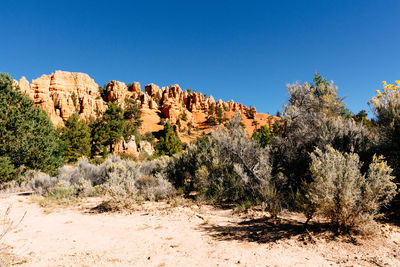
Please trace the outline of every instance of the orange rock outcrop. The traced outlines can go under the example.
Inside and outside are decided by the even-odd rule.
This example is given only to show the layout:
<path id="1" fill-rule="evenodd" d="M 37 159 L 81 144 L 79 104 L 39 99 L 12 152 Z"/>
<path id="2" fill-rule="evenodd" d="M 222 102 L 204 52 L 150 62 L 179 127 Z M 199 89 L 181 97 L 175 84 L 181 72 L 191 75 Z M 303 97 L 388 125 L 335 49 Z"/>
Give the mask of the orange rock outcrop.
<path id="1" fill-rule="evenodd" d="M 110 81 L 105 88 L 99 87 L 92 78 L 83 73 L 74 73 L 62 71 L 56 71 L 50 75 L 43 75 L 29 83 L 24 76 L 18 82 L 21 91 L 33 99 L 34 103 L 48 113 L 51 120 L 57 126 L 62 126 L 67 119 L 74 113 L 79 114 L 80 118 L 87 120 L 100 116 L 105 111 L 108 102 L 115 102 L 123 107 L 127 97 L 140 102 L 143 125 L 140 130 L 143 133 L 160 131 L 163 127 L 159 120 L 166 120 L 180 129 L 179 133 L 184 142 L 194 139 L 203 132 L 208 132 L 216 125 L 206 120 L 217 115 L 217 109 L 227 120 L 236 112 L 240 112 L 247 131 L 250 135 L 255 128 L 265 124 L 272 124 L 276 118 L 266 114 L 258 114 L 255 108 L 249 108 L 233 101 L 225 102 L 221 100 L 215 101 L 212 96 L 208 97 L 202 94 L 188 90 L 183 91 L 177 84 L 161 88 L 154 84 L 145 85 L 143 92 L 138 82 L 127 84 L 117 81 Z"/>

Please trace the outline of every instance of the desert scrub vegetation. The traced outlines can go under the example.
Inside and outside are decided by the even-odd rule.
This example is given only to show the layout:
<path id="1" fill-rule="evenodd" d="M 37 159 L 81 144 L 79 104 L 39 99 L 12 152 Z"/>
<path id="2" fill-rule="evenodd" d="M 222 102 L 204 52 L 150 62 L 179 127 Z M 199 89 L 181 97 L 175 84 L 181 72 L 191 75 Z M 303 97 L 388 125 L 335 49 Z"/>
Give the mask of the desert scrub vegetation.
<path id="1" fill-rule="evenodd" d="M 364 124 L 355 122 L 351 117 L 342 100 L 337 93 L 337 87 L 327 81 L 317 73 L 313 83 L 296 84 L 288 86 L 289 102 L 285 107 L 282 117 L 283 126 L 279 134 L 270 141 L 272 145 L 273 174 L 280 177 L 278 185 L 280 193 L 285 197 L 287 208 L 295 208 L 298 196 L 305 193 L 302 189 L 302 184 L 313 180 L 310 171 L 311 158 L 310 154 L 316 148 L 323 148 L 329 145 L 342 152 L 353 152 L 358 154 L 364 163 L 368 163 L 372 157 L 372 149 L 376 143 L 376 135 L 373 129 L 368 129 Z"/>
<path id="2" fill-rule="evenodd" d="M 105 196 L 108 203 L 114 205 L 114 209 L 121 207 L 128 207 L 135 202 L 146 200 L 160 200 L 173 196 L 175 191 L 171 183 L 162 177 L 162 172 L 155 172 L 156 168 L 163 169 L 158 166 L 165 166 L 165 158 L 161 158 L 140 164 L 122 159 L 116 156 L 112 155 L 107 158 L 105 162 L 99 165 L 90 164 L 86 158 L 82 158 L 75 166 L 65 166 L 59 169 L 59 174 L 53 177 L 47 174 L 35 171 L 29 171 L 20 179 L 19 184 L 15 183 L 9 186 L 15 190 L 31 190 L 43 197 L 39 202 L 43 205 L 50 203 L 67 204 L 80 198 L 96 196 Z"/>
<path id="3" fill-rule="evenodd" d="M 387 205 L 396 193 L 396 186 L 393 181 L 392 170 L 384 160 L 382 156 L 378 157 L 374 155 L 371 163 L 366 174 L 362 174 L 360 170 L 362 165 L 357 154 L 353 153 L 342 153 L 329 146 L 322 150 L 318 148 L 311 154 L 311 161 L 310 170 L 313 181 L 307 187 L 306 195 L 309 204 L 306 213 L 310 218 L 314 213 L 329 218 L 332 225 L 337 232 L 344 232 L 357 231 L 364 234 L 370 234 L 375 232 L 374 223 L 374 219 L 378 218 L 381 214 L 379 213 L 381 206 Z"/>
<path id="4" fill-rule="evenodd" d="M 0 187 L 3 191 L 22 190 L 31 190 L 42 196 L 44 201 L 66 203 L 90 196 L 103 196 L 106 200 L 104 207 L 113 210 L 128 208 L 141 201 L 167 199 L 175 194 L 215 204 L 236 204 L 239 211 L 259 205 L 276 218 L 283 208 L 303 212 L 309 220 L 318 216 L 328 218 L 335 232 L 341 233 L 373 231 L 374 222 L 381 214 L 381 207 L 389 206 L 397 191 L 395 181 L 399 175 L 400 143 L 400 117 L 399 82 L 394 85 L 384 83 L 384 87 L 371 101 L 377 121 L 368 120 L 366 112 L 362 111 L 355 115 L 347 109 L 334 84 L 316 73 L 313 82 L 288 85 L 288 103 L 284 107 L 278 123 L 270 128 L 255 123 L 256 129 L 251 138 L 244 132 L 240 114 L 236 113 L 226 125 L 223 110 L 211 105 L 207 119 L 212 120 L 216 130 L 203 135 L 194 142 L 187 144 L 182 143 L 174 126 L 162 119 L 163 130 L 156 135 L 159 140 L 156 144 L 153 136 L 142 137 L 137 130 L 142 123 L 140 115 L 140 102 L 126 100 L 124 108 L 111 102 L 104 114 L 87 125 L 75 115 L 71 116 L 59 135 L 52 127 L 46 114 L 33 107 L 33 103 L 12 86 L 10 76 L 2 75 L 0 79 L 0 132 Z M 148 139 L 156 148 L 156 153 L 150 157 L 141 158 L 135 162 L 112 155 L 114 146 L 117 141 L 133 135 L 136 141 Z M 63 159 L 72 165 L 61 167 Z M 387 162 L 380 155 L 384 155 Z"/>
<path id="5" fill-rule="evenodd" d="M 237 203 L 247 201 L 268 201 L 263 193 L 264 188 L 273 186 L 269 153 L 269 148 L 262 148 L 257 142 L 248 139 L 244 131 L 240 126 L 241 119 L 240 114 L 236 114 L 225 127 L 218 130 L 192 144 L 182 153 L 173 157 L 167 167 L 167 174 L 171 182 L 178 188 L 183 188 L 187 195 L 192 191 L 198 192 L 200 197 L 216 202 L 235 202 Z"/>
<path id="6" fill-rule="evenodd" d="M 372 98 L 371 102 L 374 113 L 376 116 L 376 127 L 378 131 L 379 141 L 378 152 L 386 157 L 390 165 L 394 169 L 394 173 L 397 178 L 400 176 L 400 81 L 396 81 L 394 84 L 390 84 L 385 81 L 384 80 L 382 89 L 376 91 L 376 96 Z"/>

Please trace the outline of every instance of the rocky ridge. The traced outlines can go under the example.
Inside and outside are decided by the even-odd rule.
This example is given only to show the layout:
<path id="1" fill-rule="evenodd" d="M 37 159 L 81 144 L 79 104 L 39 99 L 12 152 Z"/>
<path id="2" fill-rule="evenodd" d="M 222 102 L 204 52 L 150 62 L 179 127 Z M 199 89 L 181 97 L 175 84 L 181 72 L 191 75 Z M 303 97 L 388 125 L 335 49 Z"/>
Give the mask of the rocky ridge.
<path id="1" fill-rule="evenodd" d="M 255 108 L 249 108 L 233 101 L 225 102 L 221 100 L 215 101 L 212 95 L 208 97 L 200 93 L 190 90 L 183 90 L 177 84 L 161 88 L 153 83 L 144 86 L 143 92 L 139 82 L 127 83 L 116 81 L 110 81 L 104 89 L 97 84 L 89 75 L 82 73 L 74 73 L 63 71 L 55 71 L 52 75 L 43 75 L 29 83 L 24 76 L 18 82 L 20 89 L 33 100 L 35 104 L 47 112 L 52 122 L 57 126 L 63 126 L 65 121 L 74 113 L 78 113 L 80 118 L 87 120 L 101 116 L 107 107 L 107 102 L 115 102 L 123 107 L 126 98 L 134 99 L 140 103 L 143 125 L 140 130 L 141 133 L 156 132 L 164 128 L 160 122 L 161 118 L 177 126 L 179 134 L 184 141 L 190 141 L 205 132 L 209 132 L 216 125 L 206 121 L 209 115 L 217 109 L 223 110 L 223 117 L 228 119 L 236 112 L 240 112 L 247 131 L 250 135 L 255 128 L 261 125 L 274 123 L 275 117 L 265 114 L 257 113 Z"/>

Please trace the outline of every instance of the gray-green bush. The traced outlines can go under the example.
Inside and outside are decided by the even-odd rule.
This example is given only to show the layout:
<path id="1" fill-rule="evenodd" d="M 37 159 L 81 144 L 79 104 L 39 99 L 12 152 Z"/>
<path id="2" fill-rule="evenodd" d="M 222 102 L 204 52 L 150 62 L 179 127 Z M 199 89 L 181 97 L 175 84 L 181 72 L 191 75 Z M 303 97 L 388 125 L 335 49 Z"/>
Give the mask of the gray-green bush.
<path id="1" fill-rule="evenodd" d="M 226 129 L 221 128 L 209 136 L 199 140 L 194 144 L 190 144 L 186 150 L 180 155 L 176 156 L 169 166 L 169 176 L 177 188 L 184 186 L 187 193 L 193 190 L 197 191 L 201 195 L 209 199 L 220 202 L 227 201 L 232 201 L 237 202 L 251 200 L 263 200 L 263 189 L 267 187 L 271 186 L 271 168 L 269 154 L 269 147 L 263 148 L 255 141 L 248 139 L 245 132 L 240 126 L 241 119 L 239 114 L 236 114 L 226 126 Z"/>
<path id="2" fill-rule="evenodd" d="M 306 213 L 310 216 L 314 213 L 327 217 L 338 232 L 357 230 L 361 232 L 365 232 L 372 229 L 371 226 L 379 215 L 380 208 L 388 203 L 396 195 L 396 186 L 393 182 L 392 170 L 382 158 L 374 156 L 367 174 L 362 174 L 360 170 L 362 163 L 359 159 L 358 155 L 354 153 L 343 153 L 328 146 L 324 151 L 318 148 L 311 154 L 312 161 L 310 167 L 313 182 L 307 186 L 306 196 L 308 203 Z"/>
<path id="3" fill-rule="evenodd" d="M 117 203 L 121 203 L 125 201 L 134 202 L 138 200 L 157 200 L 169 197 L 174 194 L 174 189 L 170 182 L 165 179 L 161 170 L 165 169 L 164 159 L 162 158 L 140 164 L 124 160 L 112 155 L 102 164 L 97 166 L 89 163 L 87 159 L 83 158 L 74 166 L 65 166 L 59 170 L 59 175 L 53 178 L 47 174 L 35 171 L 27 171 L 20 184 L 19 189 L 32 190 L 39 194 L 56 198 L 80 197 L 90 196 L 96 193 L 102 192 L 108 196 Z"/>
<path id="4" fill-rule="evenodd" d="M 364 161 L 371 158 L 370 148 L 376 142 L 374 132 L 365 126 L 350 119 L 347 115 L 344 103 L 339 97 L 337 93 L 337 88 L 332 83 L 328 83 L 317 74 L 313 84 L 296 84 L 288 86 L 289 100 L 289 105 L 285 106 L 283 117 L 284 124 L 282 134 L 275 137 L 273 144 L 274 176 L 280 173 L 282 178 L 279 182 L 279 189 L 284 194 L 290 207 L 295 203 L 289 199 L 294 195 L 301 195 L 303 182 L 311 182 L 312 180 L 309 169 L 311 161 L 310 154 L 315 147 L 324 148 L 327 144 L 343 152 L 354 152 L 359 154 Z"/>

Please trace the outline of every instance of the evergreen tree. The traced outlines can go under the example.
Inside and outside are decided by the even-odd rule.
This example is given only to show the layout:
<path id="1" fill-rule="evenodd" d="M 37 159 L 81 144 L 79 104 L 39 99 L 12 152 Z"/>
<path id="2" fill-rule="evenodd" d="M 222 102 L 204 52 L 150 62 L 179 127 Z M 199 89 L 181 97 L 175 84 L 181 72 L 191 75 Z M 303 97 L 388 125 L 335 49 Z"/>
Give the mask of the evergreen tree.
<path id="1" fill-rule="evenodd" d="M 224 117 L 224 113 L 222 107 L 218 106 L 216 109 L 216 115 L 218 123 L 220 124 L 227 120 L 228 119 Z"/>
<path id="2" fill-rule="evenodd" d="M 163 134 L 156 146 L 157 154 L 160 155 L 168 155 L 170 156 L 181 151 L 182 151 L 182 143 L 178 136 L 175 132 L 173 127 L 168 121 L 164 126 Z"/>
<path id="3" fill-rule="evenodd" d="M 124 124 L 124 113 L 122 108 L 115 103 L 109 103 L 107 109 L 103 115 L 103 125 L 104 129 L 100 129 L 104 132 L 105 139 L 103 144 L 109 147 L 109 152 L 112 153 L 113 151 L 113 145 L 123 136 Z"/>
<path id="4" fill-rule="evenodd" d="M 54 172 L 63 164 L 62 157 L 62 150 L 58 134 L 50 120 L 46 112 L 34 106 L 33 101 L 19 91 L 19 88 L 13 86 L 12 78 L 6 74 L 0 74 L 0 157 L 8 157 L 9 162 L 16 168 L 22 166 L 47 172 Z"/>
<path id="5" fill-rule="evenodd" d="M 5 156 L 0 156 L 0 183 L 5 182 L 6 182 L 12 178 L 12 175 L 14 170 L 14 166 L 11 162 L 9 157 Z"/>
<path id="6" fill-rule="evenodd" d="M 90 129 L 91 133 L 91 156 L 92 158 L 97 155 L 102 154 L 102 156 L 106 157 L 108 153 L 107 149 L 104 144 L 106 139 L 106 129 L 104 125 L 103 121 L 100 117 L 96 119 L 92 118 L 89 124 Z"/>
<path id="7" fill-rule="evenodd" d="M 253 132 L 252 139 L 256 141 L 264 148 L 271 144 L 273 140 L 274 136 L 270 129 L 265 125 Z"/>
<path id="8" fill-rule="evenodd" d="M 127 120 L 132 121 L 135 127 L 138 128 L 142 125 L 143 121 L 141 120 L 140 105 L 137 101 L 127 98 L 129 99 L 125 99 L 124 119 Z"/>
<path id="9" fill-rule="evenodd" d="M 66 147 L 66 149 L 64 153 L 64 157 L 67 162 L 73 162 L 77 160 L 82 156 L 89 157 L 91 150 L 91 142 L 90 129 L 86 122 L 82 120 L 80 120 L 77 114 L 74 114 L 66 121 L 65 126 L 61 131 L 61 139 Z"/>
<path id="10" fill-rule="evenodd" d="M 143 121 L 141 119 L 140 107 L 140 103 L 139 103 L 133 99 L 128 98 L 126 99 L 125 100 L 125 107 L 123 116 L 125 121 L 124 123 L 123 132 L 123 136 L 126 140 L 129 136 L 134 135 L 139 139 L 140 135 L 138 131 L 138 128 L 142 125 Z"/>

